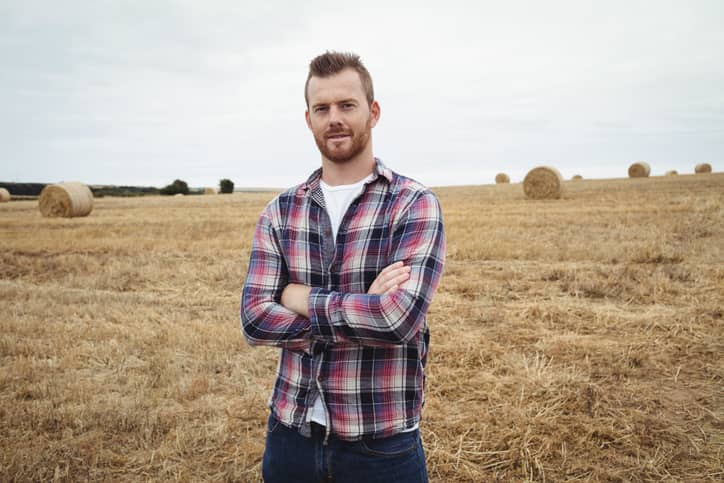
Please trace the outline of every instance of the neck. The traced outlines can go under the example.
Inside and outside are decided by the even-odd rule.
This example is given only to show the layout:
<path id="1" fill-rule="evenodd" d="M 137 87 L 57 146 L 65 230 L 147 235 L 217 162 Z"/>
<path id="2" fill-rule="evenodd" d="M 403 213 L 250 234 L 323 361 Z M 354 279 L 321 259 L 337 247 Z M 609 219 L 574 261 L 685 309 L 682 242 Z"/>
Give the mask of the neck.
<path id="1" fill-rule="evenodd" d="M 363 179 L 373 172 L 376 164 L 370 150 L 364 152 L 354 159 L 340 163 L 328 160 L 323 155 L 322 160 L 322 179 L 327 185 L 334 186 L 352 184 Z"/>

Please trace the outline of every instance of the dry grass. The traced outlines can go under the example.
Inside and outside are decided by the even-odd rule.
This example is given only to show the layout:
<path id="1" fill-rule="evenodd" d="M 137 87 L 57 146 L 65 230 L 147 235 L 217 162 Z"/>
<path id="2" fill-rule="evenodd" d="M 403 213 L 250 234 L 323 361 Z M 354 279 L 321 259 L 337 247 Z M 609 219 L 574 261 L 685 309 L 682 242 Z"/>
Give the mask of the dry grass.
<path id="1" fill-rule="evenodd" d="M 711 175 L 569 182 L 560 201 L 527 201 L 519 185 L 440 188 L 449 248 L 445 275 L 430 313 L 432 340 L 422 432 L 432 481 L 722 481 L 724 433 L 724 364 L 724 173 Z M 238 330 L 238 300 L 255 220 L 272 193 L 238 193 L 219 197 L 98 198 L 91 218 L 44 219 L 32 200 L 4 204 L 0 210 L 0 268 L 0 481 L 148 480 L 258 481 L 267 403 L 278 353 L 272 349 L 249 349 Z"/>

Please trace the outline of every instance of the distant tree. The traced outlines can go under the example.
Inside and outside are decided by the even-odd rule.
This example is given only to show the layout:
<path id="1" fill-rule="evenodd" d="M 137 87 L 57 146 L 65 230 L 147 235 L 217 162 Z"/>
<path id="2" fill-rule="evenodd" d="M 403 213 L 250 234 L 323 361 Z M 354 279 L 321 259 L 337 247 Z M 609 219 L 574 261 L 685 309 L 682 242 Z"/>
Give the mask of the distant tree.
<path id="1" fill-rule="evenodd" d="M 229 179 L 221 179 L 219 183 L 220 189 L 220 193 L 224 194 L 233 193 L 234 189 L 234 182 Z"/>
<path id="2" fill-rule="evenodd" d="M 166 186 L 160 190 L 160 194 L 165 195 L 173 195 L 181 193 L 181 194 L 188 195 L 189 193 L 189 189 L 187 184 L 184 180 L 177 179 L 171 184 Z"/>

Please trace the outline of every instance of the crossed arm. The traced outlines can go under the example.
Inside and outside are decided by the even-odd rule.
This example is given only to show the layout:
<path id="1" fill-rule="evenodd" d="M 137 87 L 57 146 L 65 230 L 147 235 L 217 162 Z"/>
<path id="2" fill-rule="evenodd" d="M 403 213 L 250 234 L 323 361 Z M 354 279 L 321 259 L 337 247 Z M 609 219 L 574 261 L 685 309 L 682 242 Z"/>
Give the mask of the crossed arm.
<path id="1" fill-rule="evenodd" d="M 410 267 L 405 265 L 400 260 L 384 268 L 376 278 L 367 292 L 368 295 L 379 295 L 390 294 L 399 288 L 400 284 L 407 280 L 410 274 Z M 290 283 L 283 290 L 281 298 L 281 304 L 288 309 L 303 317 L 309 318 L 308 302 L 312 287 L 300 284 Z"/>
<path id="2" fill-rule="evenodd" d="M 418 196 L 397 221 L 391 235 L 389 259 L 397 261 L 382 270 L 365 294 L 336 292 L 319 287 L 311 287 L 289 282 L 280 244 L 268 213 L 264 212 L 257 225 L 247 277 L 242 293 L 241 320 L 244 334 L 251 345 L 268 345 L 296 350 L 307 349 L 311 340 L 318 340 L 333 344 L 347 341 L 372 346 L 402 345 L 415 336 L 421 324 L 438 283 L 444 261 L 445 243 L 440 210 L 436 199 L 430 192 Z"/>

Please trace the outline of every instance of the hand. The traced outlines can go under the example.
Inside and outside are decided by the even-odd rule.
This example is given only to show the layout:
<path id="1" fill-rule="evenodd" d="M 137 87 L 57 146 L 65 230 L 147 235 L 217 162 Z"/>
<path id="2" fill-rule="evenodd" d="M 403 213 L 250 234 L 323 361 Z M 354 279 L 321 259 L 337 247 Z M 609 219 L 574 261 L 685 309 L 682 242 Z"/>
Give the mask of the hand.
<path id="1" fill-rule="evenodd" d="M 292 283 L 287 285 L 282 292 L 281 300 L 281 304 L 288 309 L 304 317 L 309 318 L 308 303 L 311 287 L 300 284 L 296 284 Z"/>
<path id="2" fill-rule="evenodd" d="M 367 294 L 374 295 L 383 295 L 391 293 L 398 289 L 401 283 L 409 279 L 411 269 L 409 266 L 405 266 L 401 260 L 386 267 L 381 271 L 373 282 L 368 291 Z"/>

